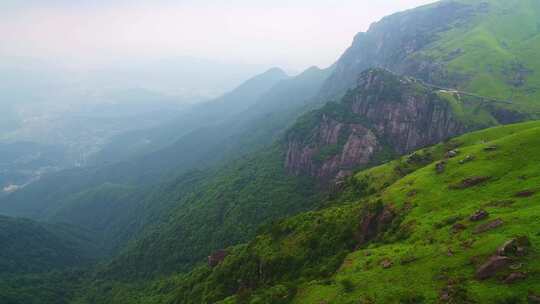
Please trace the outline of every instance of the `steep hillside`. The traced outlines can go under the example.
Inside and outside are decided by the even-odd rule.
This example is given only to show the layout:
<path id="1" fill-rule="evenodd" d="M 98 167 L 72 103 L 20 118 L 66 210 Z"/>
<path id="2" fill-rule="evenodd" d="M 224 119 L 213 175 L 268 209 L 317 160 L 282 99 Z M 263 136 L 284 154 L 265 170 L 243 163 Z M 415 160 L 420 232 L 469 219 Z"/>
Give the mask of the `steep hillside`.
<path id="1" fill-rule="evenodd" d="M 331 103 L 302 117 L 287 133 L 285 142 L 286 155 L 285 166 L 289 172 L 297 175 L 304 174 L 316 177 L 321 180 L 329 180 L 346 176 L 361 167 L 366 167 L 422 147 L 430 145 L 471 130 L 484 128 L 506 122 L 502 117 L 521 116 L 515 112 L 504 109 L 504 104 L 486 101 L 430 87 L 411 78 L 397 76 L 385 70 L 379 69 L 369 69 L 360 74 L 356 87 L 348 92 L 339 103 Z"/>
<path id="2" fill-rule="evenodd" d="M 357 35 L 352 45 L 336 64 L 335 72 L 324 85 L 321 94 L 327 96 L 331 96 L 339 92 L 343 93 L 355 83 L 357 75 L 364 70 L 371 67 L 382 67 L 397 73 L 416 77 L 430 83 L 474 93 L 511 102 L 508 106 L 537 113 L 540 106 L 538 102 L 540 80 L 536 72 L 539 68 L 537 60 L 540 50 L 538 43 L 540 32 L 537 22 L 540 12 L 540 4 L 534 0 L 447 0 L 415 9 L 391 15 L 372 25 L 368 31 Z"/>
<path id="3" fill-rule="evenodd" d="M 199 186 L 186 193 L 182 184 L 171 183 L 168 190 L 162 193 L 163 199 L 173 202 L 162 222 L 151 227 L 136 241 L 104 268 L 102 276 L 123 281 L 157 276 L 191 269 L 199 261 L 213 252 L 232 245 L 244 242 L 253 237 L 258 227 L 273 220 L 315 208 L 320 201 L 313 180 L 307 177 L 296 177 L 287 175 L 282 165 L 283 153 L 275 146 L 266 151 L 257 153 L 214 170 L 202 182 Z"/>
<path id="4" fill-rule="evenodd" d="M 186 133 L 172 145 L 155 152 L 129 160 L 100 166 L 63 171 L 45 178 L 3 199 L 0 205 L 0 212 L 8 215 L 21 216 L 54 222 L 65 222 L 82 225 L 87 229 L 91 229 L 104 238 L 102 242 L 106 249 L 114 251 L 139 232 L 149 223 L 159 220 L 163 211 L 177 202 L 165 198 L 170 196 L 181 197 L 181 193 L 187 192 L 206 177 L 206 173 L 190 173 L 191 169 L 206 169 L 226 160 L 235 160 L 250 152 L 271 144 L 275 137 L 293 122 L 306 105 L 306 101 L 316 94 L 330 70 L 311 69 L 294 78 L 278 81 L 272 71 L 247 83 L 220 102 L 216 108 L 203 109 L 196 117 L 208 116 L 208 120 L 196 122 L 206 125 Z M 266 92 L 260 89 L 262 78 L 269 78 L 274 86 Z M 255 90 L 262 96 L 253 96 Z M 240 106 L 248 110 L 236 110 Z M 172 128 L 169 132 L 178 132 Z"/>
<path id="5" fill-rule="evenodd" d="M 539 190 L 540 123 L 533 122 L 496 128 L 469 134 L 414 153 L 392 162 L 357 174 L 348 180 L 341 202 L 322 210 L 303 214 L 268 225 L 251 243 L 227 249 L 224 254 L 212 256 L 208 266 L 201 266 L 189 274 L 161 280 L 136 291 L 125 284 L 97 285 L 89 289 L 95 292 L 107 288 L 115 293 L 137 297 L 141 303 L 284 303 L 449 303 L 535 303 L 540 295 L 540 265 L 538 261 L 540 208 L 536 197 Z M 114 298 L 115 303 L 124 303 L 121 298 Z M 97 297 L 102 303 L 108 303 L 107 299 Z"/>
<path id="6" fill-rule="evenodd" d="M 151 172 L 158 168 L 166 168 L 174 163 L 176 174 L 195 168 L 201 169 L 210 167 L 225 160 L 235 160 L 242 156 L 271 144 L 289 126 L 311 105 L 310 101 L 328 75 L 329 70 L 310 69 L 295 77 L 281 81 L 259 97 L 251 107 L 226 119 L 214 120 L 211 124 L 197 129 L 183 136 L 176 142 L 157 152 L 143 156 L 138 160 L 145 165 L 144 172 Z"/>
<path id="7" fill-rule="evenodd" d="M 287 145 L 279 144 L 264 152 L 254 154 L 209 173 L 197 186 L 188 191 L 183 190 L 184 184 L 173 185 L 162 193 L 163 197 L 174 197 L 167 206 L 174 206 L 168 211 L 163 223 L 153 228 L 111 264 L 106 272 L 113 277 L 143 277 L 189 269 L 198 261 L 214 251 L 247 240 L 261 224 L 285 216 L 317 207 L 319 202 L 316 198 L 321 189 L 315 186 L 314 180 L 325 181 L 337 175 L 341 178 L 363 166 L 371 166 L 395 155 L 401 155 L 416 148 L 435 143 L 474 128 L 479 128 L 499 123 L 489 112 L 490 107 L 471 102 L 451 104 L 446 98 L 439 96 L 439 92 L 421 85 L 412 80 L 398 77 L 387 71 L 375 69 L 362 74 L 358 88 L 352 91 L 338 105 L 330 104 L 310 114 L 290 129 L 286 137 Z M 464 112 L 476 111 L 476 121 L 458 114 L 458 109 Z M 161 199 L 159 195 L 153 198 L 161 204 L 169 199 Z"/>
<path id="8" fill-rule="evenodd" d="M 119 135 L 112 139 L 106 147 L 94 157 L 94 163 L 98 164 L 121 161 L 159 150 L 171 144 L 197 129 L 224 121 L 246 110 L 255 104 L 260 97 L 278 83 L 289 78 L 282 70 L 275 68 L 269 70 L 246 81 L 233 90 L 216 99 L 196 105 L 186 110 L 171 121 L 156 128 L 139 130 Z"/>

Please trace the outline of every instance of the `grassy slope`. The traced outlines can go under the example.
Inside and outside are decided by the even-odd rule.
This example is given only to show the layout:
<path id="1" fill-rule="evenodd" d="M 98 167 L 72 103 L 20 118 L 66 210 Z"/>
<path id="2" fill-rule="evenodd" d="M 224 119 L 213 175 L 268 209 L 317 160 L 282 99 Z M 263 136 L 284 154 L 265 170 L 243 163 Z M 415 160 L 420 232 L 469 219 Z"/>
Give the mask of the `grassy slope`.
<path id="1" fill-rule="evenodd" d="M 535 122 L 486 130 L 461 137 L 454 141 L 462 144 L 461 155 L 449 161 L 445 174 L 437 175 L 433 163 L 399 180 L 394 172 L 395 162 L 357 175 L 361 179 L 369 176 L 376 181 L 395 182 L 376 195 L 377 199 L 391 203 L 398 209 L 408 202 L 414 206 L 404 219 L 400 228 L 413 227 L 410 236 L 403 240 L 385 243 L 393 238 L 389 234 L 380 241 L 350 254 L 329 283 L 312 282 L 303 284 L 293 303 L 318 303 L 323 300 L 332 303 L 348 303 L 360 299 L 374 299 L 378 303 L 393 303 L 410 299 L 423 299 L 427 302 L 434 302 L 449 279 L 459 279 L 470 300 L 475 300 L 481 303 L 495 303 L 502 299 L 516 298 L 525 299 L 529 291 L 540 292 L 540 263 L 535 251 L 521 261 L 525 264 L 521 270 L 529 273 L 528 279 L 513 285 L 505 285 L 494 279 L 482 282 L 473 279 L 475 267 L 507 240 L 516 235 L 527 235 L 536 249 L 540 244 L 540 208 L 537 197 L 516 199 L 515 194 L 528 189 L 539 190 L 540 178 L 540 141 L 540 123 Z M 476 236 L 472 231 L 477 224 L 471 222 L 466 218 L 480 208 L 486 209 L 490 214 L 489 219 L 501 218 L 505 223 L 502 227 Z M 463 190 L 453 190 L 448 187 L 470 176 L 490 176 L 491 180 L 483 185 Z M 468 227 L 461 234 L 452 234 L 450 223 L 457 220 Z M 379 264 L 386 257 L 395 263 L 390 269 L 383 269 Z M 467 155 L 474 155 L 476 160 L 462 165 L 458 163 Z M 505 207 L 489 204 L 510 199 L 514 204 Z M 487 152 L 482 149 L 489 145 L 498 145 L 498 151 Z M 464 248 L 463 242 L 473 240 L 473 246 L 468 249 Z M 415 259 L 409 264 L 401 265 L 400 260 Z M 410 197 L 406 194 L 413 190 L 417 191 L 416 196 Z M 444 146 L 433 148 L 434 156 Z M 453 252 L 452 256 L 447 255 L 449 249 Z"/>
<path id="2" fill-rule="evenodd" d="M 416 152 L 414 157 L 409 156 L 359 173 L 349 181 L 349 185 L 341 195 L 341 203 L 336 203 L 325 209 L 302 214 L 267 225 L 251 243 L 229 249 L 232 253 L 221 265 L 213 269 L 201 266 L 187 275 L 178 275 L 136 288 L 120 283 L 110 286 L 95 286 L 94 294 L 99 294 L 104 289 L 114 288 L 118 304 L 127 298 L 134 303 L 355 303 L 372 300 L 376 303 L 420 302 L 437 302 L 440 290 L 451 280 L 458 280 L 465 296 L 480 303 L 490 303 L 515 297 L 523 300 L 530 291 L 538 293 L 540 265 L 536 249 L 540 244 L 540 206 L 536 205 L 537 197 L 517 198 L 513 196 L 518 192 L 539 187 L 540 121 L 494 128 L 465 135 L 445 143 Z M 521 262 L 529 277 L 522 282 L 506 286 L 494 279 L 481 282 L 473 279 L 475 268 L 508 239 L 518 235 L 527 235 L 532 242 L 533 249 Z M 356 248 L 356 238 L 361 216 L 367 210 L 372 210 L 382 203 L 392 205 L 399 215 L 389 231 L 381 235 L 366 247 Z M 448 187 L 470 176 L 491 176 L 490 180 L 483 185 L 463 190 L 452 190 Z M 444 157 L 445 152 L 458 145 L 461 152 L 459 156 L 449 161 L 445 173 L 437 175 L 434 168 L 436 162 Z M 501 228 L 473 236 L 475 226 L 496 218 L 501 218 L 506 222 Z M 480 208 L 484 208 L 490 212 L 489 218 L 475 225 L 466 218 Z M 454 221 L 462 222 L 468 228 L 458 235 L 449 232 Z M 512 199 L 513 204 L 505 207 L 490 206 L 490 202 Z M 379 264 L 385 257 L 394 262 L 394 266 L 384 270 Z M 476 156 L 475 160 L 462 165 L 458 162 L 469 154 Z M 474 239 L 471 248 L 465 249 L 461 243 Z M 486 152 L 484 147 L 497 145 L 497 151 Z M 408 195 L 413 189 L 418 193 L 414 196 Z M 81 299 L 80 303 L 88 303 L 89 298 Z M 399 262 L 407 260 L 413 261 L 404 265 Z M 454 253 L 448 257 L 449 248 Z"/>
<path id="3" fill-rule="evenodd" d="M 462 89 L 482 95 L 506 100 L 511 99 L 518 105 L 528 109 L 536 111 L 540 110 L 540 105 L 534 101 L 540 99 L 540 90 L 538 86 L 540 82 L 540 63 L 537 59 L 540 55 L 540 26 L 538 22 L 538 16 L 540 12 L 540 2 L 533 0 L 490 0 L 488 13 L 480 13 L 470 25 L 458 27 L 441 34 L 441 38 L 427 48 L 424 52 L 433 57 L 447 62 L 448 70 L 471 76 Z M 508 83 L 504 71 L 509 69 L 513 63 L 520 63 L 529 71 L 526 84 L 520 87 L 515 87 Z M 459 49 L 463 50 L 460 56 L 447 61 L 448 55 Z M 482 1 L 476 0 L 458 0 L 463 3 L 477 5 Z"/>
<path id="4" fill-rule="evenodd" d="M 356 174 L 349 182 L 347 188 L 324 209 L 309 212 L 271 223 L 262 228 L 258 236 L 247 244 L 229 248 L 230 254 L 221 265 L 212 269 L 204 265 L 187 274 L 179 274 L 149 282 L 127 283 L 121 281 L 88 285 L 86 290 L 74 303 L 273 303 L 422 303 L 437 302 L 440 292 L 450 281 L 458 282 L 456 292 L 462 297 L 456 303 L 465 303 L 465 299 L 479 303 L 522 303 L 529 293 L 540 293 L 540 263 L 538 259 L 538 249 L 540 245 L 540 206 L 536 195 L 529 198 L 514 197 L 516 193 L 525 190 L 539 190 L 540 178 L 540 122 L 530 122 L 489 129 L 468 134 L 380 166 Z M 526 280 L 510 285 L 501 284 L 498 278 L 480 282 L 473 278 L 476 267 L 508 239 L 521 235 L 527 235 L 533 244 L 529 254 L 518 261 L 524 265 L 520 270 L 529 273 Z M 388 230 L 363 247 L 357 248 L 356 238 L 363 214 L 379 208 L 381 204 L 392 205 L 398 215 Z M 490 180 L 484 184 L 467 189 L 455 190 L 448 187 L 472 176 L 491 176 Z M 457 147 L 461 150 L 459 156 L 449 160 L 445 172 L 439 175 L 435 173 L 435 165 L 448 150 Z M 475 227 L 496 218 L 504 219 L 505 224 L 497 229 L 479 234 L 472 233 Z M 489 218 L 477 223 L 469 222 L 468 217 L 481 207 L 490 212 Z M 457 222 L 462 223 L 468 228 L 459 234 L 451 233 L 451 226 Z M 389 259 L 395 264 L 384 270 L 380 264 L 383 259 Z M 475 155 L 475 160 L 463 164 L 458 163 L 468 155 Z M 484 147 L 497 145 L 496 151 L 485 151 Z M 509 199 L 513 204 L 492 204 Z M 472 245 L 467 249 L 463 244 L 471 241 Z"/>

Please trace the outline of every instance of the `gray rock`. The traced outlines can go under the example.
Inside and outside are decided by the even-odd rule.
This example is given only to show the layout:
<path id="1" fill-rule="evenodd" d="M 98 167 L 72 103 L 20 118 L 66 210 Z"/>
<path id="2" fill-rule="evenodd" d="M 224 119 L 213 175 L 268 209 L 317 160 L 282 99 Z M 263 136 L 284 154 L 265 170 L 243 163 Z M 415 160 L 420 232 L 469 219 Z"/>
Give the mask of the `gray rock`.
<path id="1" fill-rule="evenodd" d="M 524 236 L 521 237 L 515 238 L 514 238 L 507 241 L 502 245 L 498 248 L 497 253 L 498 255 L 505 256 L 522 256 L 526 254 L 526 249 L 530 246 L 530 242 L 528 238 Z"/>
<path id="2" fill-rule="evenodd" d="M 498 218 L 499 219 L 496 219 L 487 223 L 477 226 L 474 232 L 476 234 L 482 233 L 487 231 L 492 230 L 499 227 L 503 225 L 504 223 L 502 219 Z"/>
<path id="3" fill-rule="evenodd" d="M 490 214 L 486 211 L 481 209 L 481 210 L 476 211 L 475 213 L 471 215 L 469 219 L 472 221 L 479 221 L 484 219 L 488 217 L 489 215 Z"/>
<path id="4" fill-rule="evenodd" d="M 483 264 L 477 269 L 476 274 L 476 278 L 480 280 L 484 280 L 494 276 L 497 272 L 509 266 L 512 260 L 511 258 L 502 256 L 496 256 L 491 257 Z"/>
<path id="5" fill-rule="evenodd" d="M 435 166 L 436 172 L 437 174 L 441 174 L 444 173 L 446 165 L 446 162 L 444 161 L 440 161 L 442 162 L 438 162 Z"/>
<path id="6" fill-rule="evenodd" d="M 452 150 L 447 152 L 446 157 L 448 158 L 452 158 L 456 157 L 459 153 L 459 150 L 455 149 L 457 150 Z"/>
<path id="7" fill-rule="evenodd" d="M 467 155 L 464 159 L 460 160 L 460 162 L 458 163 L 462 164 L 462 165 L 472 161 L 476 158 L 475 157 L 471 155 Z"/>
<path id="8" fill-rule="evenodd" d="M 521 272 L 514 272 L 510 274 L 502 281 L 507 284 L 511 284 L 521 280 L 523 280 L 527 278 L 527 276 L 525 273 Z"/>

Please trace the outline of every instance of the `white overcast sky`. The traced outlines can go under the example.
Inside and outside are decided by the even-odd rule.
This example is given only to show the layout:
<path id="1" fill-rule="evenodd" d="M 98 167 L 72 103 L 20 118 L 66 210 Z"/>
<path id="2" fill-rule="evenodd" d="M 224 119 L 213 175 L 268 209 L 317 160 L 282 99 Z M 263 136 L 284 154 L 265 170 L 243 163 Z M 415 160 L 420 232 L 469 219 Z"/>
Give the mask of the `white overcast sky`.
<path id="1" fill-rule="evenodd" d="M 283 67 L 298 70 L 312 65 L 329 66 L 349 46 L 356 32 L 367 30 L 370 24 L 391 13 L 430 3 L 435 0 L 176 0 L 86 0 L 0 0 L 0 56 L 9 57 L 13 56 L 51 59 L 64 58 L 83 64 L 91 64 L 111 62 L 119 58 L 155 58 L 177 56 L 190 56 L 228 62 L 234 62 Z"/>

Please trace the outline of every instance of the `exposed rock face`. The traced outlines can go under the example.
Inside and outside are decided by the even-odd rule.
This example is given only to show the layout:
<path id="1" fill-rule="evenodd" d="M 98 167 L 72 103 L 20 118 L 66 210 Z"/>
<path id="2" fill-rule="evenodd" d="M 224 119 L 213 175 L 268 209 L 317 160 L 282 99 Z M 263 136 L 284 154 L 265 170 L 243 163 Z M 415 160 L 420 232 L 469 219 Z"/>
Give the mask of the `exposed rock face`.
<path id="1" fill-rule="evenodd" d="M 363 245 L 373 239 L 379 234 L 389 228 L 396 215 L 395 211 L 391 205 L 385 205 L 382 209 L 374 211 L 365 212 L 361 219 L 359 230 L 358 241 L 359 245 Z"/>
<path id="2" fill-rule="evenodd" d="M 373 162 L 376 155 L 383 150 L 396 154 L 404 154 L 425 146 L 434 144 L 455 135 L 465 132 L 467 128 L 454 116 L 449 104 L 438 97 L 433 91 L 410 79 L 399 77 L 385 70 L 373 69 L 362 73 L 359 79 L 357 88 L 349 92 L 340 103 L 328 105 L 320 110 L 310 113 L 307 118 L 297 124 L 287 136 L 285 168 L 292 174 L 307 174 L 323 180 L 330 180 L 338 176 L 343 176 L 355 169 Z"/>
<path id="3" fill-rule="evenodd" d="M 208 256 L 208 266 L 212 268 L 217 266 L 223 262 L 228 255 L 228 252 L 224 250 L 221 250 L 214 252 L 212 255 Z"/>
<path id="4" fill-rule="evenodd" d="M 372 25 L 367 32 L 358 34 L 355 38 L 352 45 L 338 61 L 333 74 L 326 82 L 321 91 L 322 96 L 331 97 L 344 92 L 354 86 L 358 74 L 369 68 L 380 67 L 388 69 L 400 74 L 413 76 L 432 83 L 446 83 L 453 82 L 452 78 L 459 78 L 459 75 L 448 75 L 443 62 L 436 62 L 425 56 L 414 56 L 430 43 L 434 41 L 440 33 L 450 29 L 452 24 L 468 22 L 475 14 L 481 13 L 478 7 L 448 1 L 418 10 L 402 12 L 387 17 Z M 463 50 L 453 52 L 453 56 L 458 56 L 462 54 Z"/>
<path id="5" fill-rule="evenodd" d="M 449 104 L 439 99 L 432 90 L 422 87 L 413 81 L 403 78 L 399 78 L 387 72 L 379 70 L 370 70 L 361 74 L 358 89 L 360 93 L 354 96 L 352 102 L 352 112 L 367 119 L 378 136 L 386 138 L 396 151 L 401 154 L 409 152 L 423 146 L 433 144 L 441 140 L 462 132 L 465 130 L 464 126 L 455 118 Z"/>
<path id="6" fill-rule="evenodd" d="M 313 176 L 323 179 L 334 178 L 338 173 L 340 176 L 347 175 L 347 170 L 369 162 L 372 156 L 379 148 L 379 144 L 377 138 L 373 132 L 359 124 L 350 124 L 346 125 L 323 115 L 321 123 L 313 132 L 316 139 L 315 145 L 306 145 L 301 142 L 294 140 L 289 142 L 286 157 L 286 166 L 289 172 L 296 174 L 306 173 Z M 341 153 L 337 153 L 322 161 L 316 161 L 316 156 L 320 153 L 323 148 L 341 145 L 337 139 L 345 133 L 349 134 L 342 148 Z"/>

